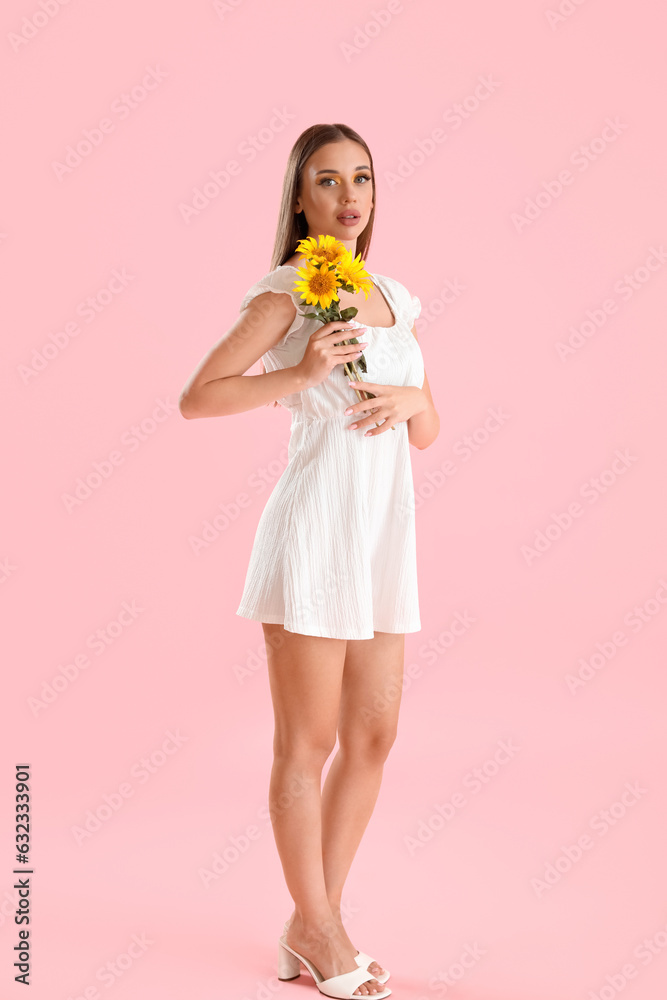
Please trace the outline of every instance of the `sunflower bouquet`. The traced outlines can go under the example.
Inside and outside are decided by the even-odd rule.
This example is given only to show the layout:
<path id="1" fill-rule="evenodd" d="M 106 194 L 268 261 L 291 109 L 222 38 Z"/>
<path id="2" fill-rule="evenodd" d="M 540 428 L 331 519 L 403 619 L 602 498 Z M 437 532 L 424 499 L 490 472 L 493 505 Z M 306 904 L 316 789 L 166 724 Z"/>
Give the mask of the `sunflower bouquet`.
<path id="1" fill-rule="evenodd" d="M 294 288 L 307 305 L 314 307 L 315 311 L 301 314 L 306 318 L 314 318 L 325 324 L 334 321 L 350 322 L 359 310 L 353 305 L 341 310 L 337 290 L 341 288 L 353 294 L 362 290 L 366 298 L 374 285 L 359 254 L 355 259 L 345 245 L 330 235 L 319 235 L 319 243 L 312 236 L 298 241 L 297 250 L 306 257 L 302 267 L 296 270 L 300 277 L 294 284 Z M 363 352 L 357 360 L 344 363 L 345 373 L 350 381 L 363 382 L 359 371 L 368 372 Z M 355 388 L 355 392 L 359 400 L 375 398 L 373 393 Z M 359 343 L 357 336 L 336 342 L 336 346 Z"/>

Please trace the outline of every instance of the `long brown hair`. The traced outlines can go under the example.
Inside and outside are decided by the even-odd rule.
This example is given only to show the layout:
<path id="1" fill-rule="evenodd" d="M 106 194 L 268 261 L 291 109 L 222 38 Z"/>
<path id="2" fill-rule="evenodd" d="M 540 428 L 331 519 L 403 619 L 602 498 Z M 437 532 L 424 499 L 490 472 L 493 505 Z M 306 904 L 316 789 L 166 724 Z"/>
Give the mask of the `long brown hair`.
<path id="1" fill-rule="evenodd" d="M 303 212 L 295 214 L 294 203 L 301 190 L 303 171 L 306 162 L 317 149 L 324 145 L 349 139 L 361 145 L 365 150 L 371 170 L 373 198 L 373 205 L 367 225 L 357 238 L 355 256 L 360 255 L 364 261 L 370 248 L 376 205 L 376 186 L 372 155 L 367 144 L 357 132 L 343 123 L 312 125 L 302 132 L 290 151 L 283 181 L 282 195 L 270 269 L 272 271 L 292 256 L 295 252 L 299 241 L 308 235 L 308 225 Z M 262 374 L 266 370 L 262 360 L 261 366 Z M 275 400 L 273 406 L 279 405 Z"/>

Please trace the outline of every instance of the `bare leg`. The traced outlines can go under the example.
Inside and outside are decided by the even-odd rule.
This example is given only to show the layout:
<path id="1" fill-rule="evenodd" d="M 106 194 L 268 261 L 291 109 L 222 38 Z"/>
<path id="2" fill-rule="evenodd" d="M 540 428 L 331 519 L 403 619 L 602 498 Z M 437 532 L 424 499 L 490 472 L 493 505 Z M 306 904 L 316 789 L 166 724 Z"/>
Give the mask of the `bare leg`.
<path id="1" fill-rule="evenodd" d="M 329 769 L 322 793 L 323 857 L 324 875 L 328 900 L 345 940 L 351 944 L 340 918 L 340 905 L 344 883 L 374 808 L 380 788 L 384 763 L 396 736 L 401 695 L 404 658 L 404 634 L 376 632 L 372 640 L 348 640 L 344 666 L 338 734 L 340 747 Z M 376 961 L 368 967 L 370 972 L 380 976 L 385 970 Z"/>
<path id="2" fill-rule="evenodd" d="M 404 635 L 376 632 L 373 639 L 348 641 L 344 672 L 339 727 L 339 749 L 330 767 L 322 794 L 323 852 L 325 879 L 330 905 L 340 921 L 340 905 L 344 883 L 374 808 L 380 788 L 385 760 L 396 738 L 404 661 Z M 369 967 L 370 973 L 383 974 L 384 968 L 376 962 Z"/>
<path id="3" fill-rule="evenodd" d="M 274 835 L 287 886 L 295 904 L 295 913 L 287 933 L 287 943 L 312 961 L 325 978 L 356 970 L 355 949 L 347 940 L 331 908 L 327 895 L 322 850 L 321 776 L 323 767 L 335 744 L 347 641 L 308 636 L 286 631 L 282 625 L 263 623 L 270 683 L 275 719 L 274 758 L 269 791 L 269 804 Z M 384 990 L 382 984 L 373 978 L 357 988 L 355 994 L 365 996 Z"/>

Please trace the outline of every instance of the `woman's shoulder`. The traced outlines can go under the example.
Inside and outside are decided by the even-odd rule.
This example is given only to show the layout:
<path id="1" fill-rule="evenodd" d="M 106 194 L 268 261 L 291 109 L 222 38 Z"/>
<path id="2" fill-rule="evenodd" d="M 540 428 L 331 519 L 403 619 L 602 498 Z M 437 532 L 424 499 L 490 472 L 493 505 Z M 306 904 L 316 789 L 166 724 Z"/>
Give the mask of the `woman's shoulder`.
<path id="1" fill-rule="evenodd" d="M 300 299 L 294 291 L 295 272 L 281 264 L 252 283 L 244 295 L 241 308 L 243 308 L 257 295 L 267 291 L 284 292 L 290 293 L 296 305 Z"/>
<path id="2" fill-rule="evenodd" d="M 282 342 L 303 325 L 304 319 L 300 309 L 304 304 L 300 297 L 300 293 L 294 289 L 296 277 L 294 269 L 281 265 L 268 272 L 250 286 L 243 297 L 239 308 L 240 312 L 247 307 L 254 298 L 266 292 L 279 293 L 284 293 L 289 295 L 296 310 L 293 320 Z"/>
<path id="3" fill-rule="evenodd" d="M 266 284 L 277 288 L 282 287 L 286 287 L 289 283 L 294 281 L 293 272 L 290 268 L 284 265 L 279 266 L 267 272 L 255 281 L 253 284 Z"/>

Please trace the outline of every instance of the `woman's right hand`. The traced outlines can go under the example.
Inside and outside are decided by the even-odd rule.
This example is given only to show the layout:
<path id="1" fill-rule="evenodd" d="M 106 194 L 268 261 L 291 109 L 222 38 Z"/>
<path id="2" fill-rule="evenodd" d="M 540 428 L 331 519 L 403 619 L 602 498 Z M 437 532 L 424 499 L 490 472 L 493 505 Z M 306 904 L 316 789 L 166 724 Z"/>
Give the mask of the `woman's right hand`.
<path id="1" fill-rule="evenodd" d="M 294 367 L 300 372 L 308 387 L 313 387 L 321 383 L 329 374 L 336 365 L 351 361 L 355 361 L 360 357 L 368 343 L 364 342 L 357 344 L 339 344 L 343 340 L 362 336 L 366 329 L 364 325 L 353 325 L 349 322 L 338 320 L 323 324 L 309 337 L 302 360 Z"/>

